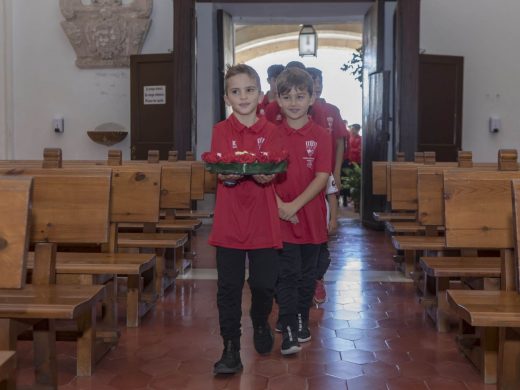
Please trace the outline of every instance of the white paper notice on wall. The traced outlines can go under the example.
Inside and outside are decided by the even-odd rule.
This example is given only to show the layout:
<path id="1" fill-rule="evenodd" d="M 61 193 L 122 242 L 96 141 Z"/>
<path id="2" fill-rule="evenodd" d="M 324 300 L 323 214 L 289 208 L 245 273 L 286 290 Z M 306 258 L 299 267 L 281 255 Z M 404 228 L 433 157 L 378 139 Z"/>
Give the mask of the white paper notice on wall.
<path id="1" fill-rule="evenodd" d="M 143 104 L 146 105 L 162 104 L 166 104 L 166 85 L 157 85 L 155 86 L 144 86 L 143 91 Z"/>

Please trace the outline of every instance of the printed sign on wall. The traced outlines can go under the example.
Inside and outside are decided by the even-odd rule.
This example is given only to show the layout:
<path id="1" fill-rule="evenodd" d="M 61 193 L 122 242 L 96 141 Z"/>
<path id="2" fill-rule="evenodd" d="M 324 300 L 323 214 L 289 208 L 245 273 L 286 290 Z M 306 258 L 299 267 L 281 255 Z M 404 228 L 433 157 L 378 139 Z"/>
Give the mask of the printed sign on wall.
<path id="1" fill-rule="evenodd" d="M 143 104 L 145 105 L 162 104 L 166 104 L 166 85 L 160 85 L 158 86 L 144 86 L 144 94 L 143 92 L 144 99 Z"/>

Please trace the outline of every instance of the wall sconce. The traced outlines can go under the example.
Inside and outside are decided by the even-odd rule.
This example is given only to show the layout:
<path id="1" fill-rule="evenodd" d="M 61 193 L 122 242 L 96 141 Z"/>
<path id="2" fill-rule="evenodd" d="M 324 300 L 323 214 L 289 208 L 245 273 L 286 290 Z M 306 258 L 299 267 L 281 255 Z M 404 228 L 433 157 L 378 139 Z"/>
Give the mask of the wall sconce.
<path id="1" fill-rule="evenodd" d="M 312 56 L 317 57 L 317 35 L 316 31 L 312 25 L 304 25 L 300 31 L 298 40 L 299 44 L 299 56 L 301 57 L 308 56 Z"/>

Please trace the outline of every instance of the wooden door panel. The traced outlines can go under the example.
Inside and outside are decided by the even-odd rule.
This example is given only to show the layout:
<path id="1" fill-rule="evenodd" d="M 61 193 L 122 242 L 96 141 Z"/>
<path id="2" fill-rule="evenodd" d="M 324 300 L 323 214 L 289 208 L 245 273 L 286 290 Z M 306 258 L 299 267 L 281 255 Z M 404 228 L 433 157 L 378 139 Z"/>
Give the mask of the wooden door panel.
<path id="1" fill-rule="evenodd" d="M 462 99 L 463 77 L 463 57 L 451 56 L 425 55 L 423 53 L 420 57 L 419 74 L 419 112 L 418 151 L 435 151 L 437 161 L 457 161 L 457 151 L 461 149 L 462 133 Z"/>
<path id="2" fill-rule="evenodd" d="M 173 73 L 173 53 L 163 54 L 137 55 L 131 57 L 131 159 L 146 159 L 150 149 L 159 150 L 161 159 L 166 159 L 169 150 L 174 150 Z M 165 99 L 158 98 L 158 104 L 150 104 L 149 94 L 145 101 L 145 89 L 149 90 L 154 86 L 165 87 Z"/>

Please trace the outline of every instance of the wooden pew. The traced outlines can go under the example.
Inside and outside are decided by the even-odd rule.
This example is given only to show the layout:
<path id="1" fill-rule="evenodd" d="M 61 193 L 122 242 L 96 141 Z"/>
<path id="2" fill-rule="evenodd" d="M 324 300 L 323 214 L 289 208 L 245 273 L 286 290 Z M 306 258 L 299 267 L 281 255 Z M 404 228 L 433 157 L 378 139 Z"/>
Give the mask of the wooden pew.
<path id="1" fill-rule="evenodd" d="M 57 252 L 57 280 L 59 284 L 105 284 L 107 288 L 107 298 L 104 302 L 106 316 L 105 321 L 106 330 L 98 332 L 104 339 L 116 344 L 119 337 L 117 322 L 117 282 L 113 279 L 116 275 L 127 278 L 126 301 L 126 309 L 127 327 L 138 327 L 140 319 L 154 304 L 157 297 L 155 278 L 155 267 L 156 259 L 154 254 L 131 254 L 115 253 L 115 245 L 107 240 L 101 243 L 97 243 L 113 250 L 109 253 L 92 253 L 92 250 L 84 253 L 73 253 L 68 248 L 66 252 Z M 81 174 L 88 171 L 103 168 L 112 174 L 112 170 L 105 166 L 98 166 L 97 161 L 92 165 L 77 161 L 72 164 L 74 173 Z M 111 219 L 118 214 L 133 215 L 136 209 L 128 210 L 121 210 L 119 206 L 111 206 Z M 31 174 L 24 171 L 25 164 L 15 165 L 15 171 L 19 174 Z M 56 160 L 54 165 L 48 162 L 39 165 L 50 167 L 62 167 L 62 161 Z M 32 269 L 34 254 L 30 252 L 27 265 Z M 46 149 L 43 156 L 54 155 Z M 114 191 L 111 191 L 110 195 L 113 201 Z M 150 281 L 151 286 L 147 287 L 146 281 Z M 112 185 L 119 180 L 111 180 Z M 5 169 L 9 170 L 9 166 L 5 165 Z M 54 152 L 58 157 L 61 153 Z M 119 190 L 114 193 L 121 193 Z M 113 240 L 115 236 L 111 236 Z"/>
<path id="2" fill-rule="evenodd" d="M 511 179 L 520 180 L 520 171 L 511 172 L 497 172 L 493 174 L 478 174 L 463 179 L 455 174 L 445 174 L 445 191 L 449 199 L 446 200 L 446 216 L 447 238 L 455 245 L 487 247 L 501 249 L 501 291 L 471 290 L 447 290 L 447 300 L 450 306 L 465 323 L 476 328 L 480 339 L 466 355 L 482 370 L 485 383 L 493 383 L 498 375 L 498 389 L 519 389 L 520 383 L 518 362 L 519 350 L 518 335 L 505 327 L 520 327 L 520 301 L 518 293 L 518 254 L 514 255 L 513 250 L 516 237 L 513 228 L 513 205 L 511 201 L 513 195 L 516 208 L 520 193 L 517 180 L 513 192 L 511 188 Z M 473 206 L 469 201 L 475 201 L 478 196 L 484 197 L 485 201 Z M 515 218 L 516 222 L 520 221 L 517 208 Z M 502 327 L 497 335 L 496 327 Z M 497 352 L 497 336 L 500 340 Z M 510 332 L 513 338 L 508 340 Z M 461 209 L 462 204 L 466 205 Z"/>
<path id="3" fill-rule="evenodd" d="M 212 174 L 206 171 L 204 162 L 195 160 L 195 156 L 193 152 L 188 151 L 186 154 L 186 160 L 182 161 L 178 160 L 178 155 L 177 151 L 170 151 L 168 155 L 168 161 L 159 161 L 159 150 L 148 150 L 148 163 L 159 163 L 169 165 L 168 163 L 181 163 L 188 164 L 191 168 L 190 199 L 190 203 L 175 208 L 173 213 L 168 213 L 169 219 L 173 216 L 177 219 L 190 219 L 213 218 L 213 210 L 193 210 L 192 205 L 198 200 L 204 200 L 204 193 L 216 192 L 216 175 Z"/>
<path id="4" fill-rule="evenodd" d="M 70 180 L 70 176 L 48 177 L 8 177 L 2 176 L 0 180 L 0 212 L 3 217 L 0 221 L 0 231 L 3 246 L 0 250 L 0 260 L 3 266 L 0 286 L 9 285 L 10 289 L 0 288 L 0 349 L 15 350 L 18 335 L 30 327 L 33 331 L 33 341 L 35 348 L 36 384 L 57 390 L 56 348 L 55 320 L 67 319 L 76 321 L 78 325 L 77 354 L 77 375 L 91 375 L 94 359 L 93 346 L 95 342 L 96 329 L 95 306 L 103 298 L 105 291 L 103 286 L 70 286 L 54 285 L 55 276 L 54 271 L 56 244 L 51 243 L 65 233 L 65 237 L 72 238 L 71 233 L 64 231 L 70 228 L 74 231 L 75 226 L 71 226 L 56 207 L 53 212 L 38 216 L 29 213 L 28 205 L 31 199 L 34 207 L 43 204 L 50 204 L 50 198 L 59 198 L 66 183 Z M 97 190 L 101 194 L 86 205 L 84 199 L 80 197 L 83 204 L 76 209 L 76 214 L 90 213 L 95 220 L 101 215 L 103 207 L 108 211 L 108 200 L 110 176 L 107 172 L 99 172 L 84 179 L 82 187 Z M 25 285 L 25 266 L 30 235 L 35 247 L 37 261 L 33 275 L 33 284 Z M 92 234 L 87 230 L 85 235 L 89 237 L 102 235 L 103 231 Z M 8 388 L 14 388 L 12 380 L 8 378 Z M 50 189 L 47 196 L 43 188 Z M 31 194 L 31 184 L 34 180 L 34 187 Z"/>
<path id="5" fill-rule="evenodd" d="M 113 174 L 111 193 L 110 240 L 104 252 L 116 253 L 121 249 L 133 249 L 155 252 L 155 267 L 154 288 L 143 300 L 139 297 L 143 296 L 140 278 L 133 278 L 127 279 L 127 288 L 131 288 L 134 293 L 127 297 L 127 302 L 132 302 L 132 306 L 127 308 L 127 326 L 138 326 L 139 320 L 154 304 L 156 295 L 163 296 L 165 289 L 173 284 L 181 264 L 183 256 L 183 248 L 189 238 L 186 233 L 173 233 L 157 232 L 155 227 L 159 220 L 159 209 L 161 193 L 168 194 L 168 190 L 161 191 L 162 165 L 139 162 L 131 162 L 121 166 L 122 157 L 121 151 L 110 151 L 107 162 L 103 162 L 111 167 Z M 119 232 L 119 224 L 146 226 L 144 232 Z M 75 161 L 66 161 L 64 165 L 92 169 L 92 165 L 88 163 L 79 163 Z M 171 265 L 165 255 L 168 248 L 174 249 L 176 254 Z M 137 295 L 139 303 L 134 303 Z"/>
<path id="6" fill-rule="evenodd" d="M 111 218 L 111 236 L 109 252 L 117 252 L 119 248 L 128 248 L 147 249 L 155 252 L 156 264 L 155 290 L 160 296 L 164 296 L 164 290 L 173 284 L 177 273 L 178 264 L 170 264 L 165 257 L 166 249 L 171 248 L 175 250 L 178 255 L 173 261 L 182 261 L 183 248 L 189 238 L 186 233 L 172 233 L 156 232 L 155 227 L 159 220 L 159 211 L 161 183 L 161 165 L 143 164 L 141 165 L 134 165 L 112 166 L 113 174 L 111 204 L 112 209 Z M 118 227 L 119 223 L 144 223 L 151 229 L 140 233 L 118 233 Z"/>
<path id="7" fill-rule="evenodd" d="M 498 251 L 486 250 L 485 257 L 483 257 L 479 247 L 471 248 L 460 248 L 445 246 L 454 253 L 450 256 L 424 256 L 420 258 L 419 267 L 424 271 L 420 289 L 423 293 L 421 300 L 427 312 L 434 321 L 439 332 L 447 332 L 450 327 L 450 320 L 449 311 L 446 310 L 445 291 L 450 285 L 450 281 L 455 280 L 461 287 L 485 289 L 497 288 L 497 279 L 500 275 L 500 260 Z M 419 222 L 430 229 L 445 225 L 444 210 L 444 191 L 443 176 L 445 172 L 460 172 L 479 171 L 492 172 L 497 170 L 497 163 L 487 163 L 471 164 L 471 157 L 465 152 L 466 158 L 459 158 L 461 168 L 456 170 L 443 167 L 423 167 L 418 169 L 418 182 Z"/>
<path id="8" fill-rule="evenodd" d="M 393 176 L 393 168 L 401 166 L 411 166 L 435 163 L 435 152 L 415 152 L 415 162 L 404 162 L 402 155 L 395 163 L 389 162 L 373 162 L 372 166 L 373 174 L 372 183 L 374 195 L 385 195 L 390 208 L 390 212 L 374 212 L 374 219 L 381 222 L 398 221 L 416 221 L 415 187 L 415 183 L 409 181 L 406 176 Z"/>
<path id="9" fill-rule="evenodd" d="M 496 169 L 496 164 L 473 164 L 471 152 L 459 152 L 459 163 L 442 163 L 426 165 L 403 165 L 392 168 L 393 186 L 400 188 L 398 200 L 401 204 L 416 208 L 418 218 L 417 222 L 419 226 L 414 236 L 404 236 L 393 237 L 392 241 L 396 249 L 404 251 L 404 264 L 405 274 L 413 276 L 417 282 L 420 278 L 420 274 L 413 274 L 416 269 L 416 251 L 431 251 L 436 253 L 445 250 L 444 241 L 440 234 L 444 231 L 443 211 L 442 172 L 459 167 L 464 170 L 474 166 L 478 169 Z M 390 231 L 402 232 L 402 229 L 393 228 L 393 225 L 397 226 L 401 223 L 397 222 L 389 226 Z M 408 233 L 413 233 L 413 225 L 404 227 Z"/>

